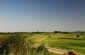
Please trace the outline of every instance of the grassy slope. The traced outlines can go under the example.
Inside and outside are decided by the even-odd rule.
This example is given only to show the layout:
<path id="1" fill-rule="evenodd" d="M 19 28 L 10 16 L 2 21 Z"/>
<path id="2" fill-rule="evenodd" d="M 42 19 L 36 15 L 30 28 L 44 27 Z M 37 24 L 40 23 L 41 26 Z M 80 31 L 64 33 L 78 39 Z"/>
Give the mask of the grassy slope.
<path id="1" fill-rule="evenodd" d="M 38 46 L 44 43 L 47 44 L 44 42 L 48 37 L 48 35 L 44 35 L 38 34 L 34 34 L 33 33 L 32 38 L 34 38 L 35 42 L 35 46 Z"/>
<path id="2" fill-rule="evenodd" d="M 76 38 L 76 34 L 67 34 L 69 35 L 64 34 L 46 34 L 48 35 L 44 34 L 33 34 L 32 37 L 33 38 L 35 39 L 35 45 L 39 45 L 43 43 L 47 44 L 46 45 L 50 47 L 62 49 L 69 50 L 75 50 L 77 52 L 85 54 L 84 50 L 85 52 L 85 38 L 82 37 L 85 37 L 85 35 L 81 35 L 80 38 Z M 7 36 L 6 38 L 7 34 L 2 35 L 4 34 L 0 34 L 0 42 L 7 38 Z M 50 35 L 51 37 L 48 36 Z"/>
<path id="3" fill-rule="evenodd" d="M 73 50 L 77 52 L 85 54 L 84 50 L 85 52 L 85 39 L 83 38 L 85 35 L 81 35 L 81 37 L 80 38 L 76 38 L 76 34 L 67 34 L 69 35 L 63 34 L 53 34 L 55 35 L 52 34 L 46 35 L 42 34 L 44 35 L 40 34 L 35 34 L 31 37 L 35 38 L 36 42 L 36 45 L 38 45 L 42 43 L 45 43 L 47 46 L 61 49 L 69 50 Z M 51 37 L 48 36 L 50 35 Z"/>

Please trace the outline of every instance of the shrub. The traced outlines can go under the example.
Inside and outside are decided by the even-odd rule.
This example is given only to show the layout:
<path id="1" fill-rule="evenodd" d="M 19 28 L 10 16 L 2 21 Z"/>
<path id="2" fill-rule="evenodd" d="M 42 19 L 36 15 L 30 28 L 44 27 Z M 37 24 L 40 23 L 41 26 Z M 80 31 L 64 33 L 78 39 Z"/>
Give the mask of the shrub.
<path id="1" fill-rule="evenodd" d="M 38 52 L 42 51 L 46 51 L 44 52 L 48 51 L 44 44 L 41 44 L 37 49 Z"/>
<path id="2" fill-rule="evenodd" d="M 35 43 L 34 38 L 31 38 L 30 35 L 25 35 L 27 34 L 23 35 L 25 34 L 11 34 L 7 35 L 7 37 L 1 44 L 0 42 L 1 47 L 0 50 L 0 54 L 2 51 L 2 54 L 7 55 L 7 54 L 10 55 L 54 55 L 54 54 L 49 52 L 45 46 L 46 45 L 42 44 L 38 47 L 36 48 L 32 45 Z M 1 51 L 1 49 L 2 49 L 2 50 Z"/>

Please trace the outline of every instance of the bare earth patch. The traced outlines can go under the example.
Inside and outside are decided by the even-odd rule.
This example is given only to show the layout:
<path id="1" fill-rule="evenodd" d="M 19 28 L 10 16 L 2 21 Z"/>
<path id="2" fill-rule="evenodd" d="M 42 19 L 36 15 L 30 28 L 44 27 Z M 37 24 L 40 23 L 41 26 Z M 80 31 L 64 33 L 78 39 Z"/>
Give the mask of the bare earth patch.
<path id="1" fill-rule="evenodd" d="M 53 52 L 61 55 L 65 55 L 69 52 L 66 50 L 62 50 L 60 49 L 47 47 L 47 49 L 51 52 Z M 76 53 L 76 55 L 84 55 L 82 54 Z"/>

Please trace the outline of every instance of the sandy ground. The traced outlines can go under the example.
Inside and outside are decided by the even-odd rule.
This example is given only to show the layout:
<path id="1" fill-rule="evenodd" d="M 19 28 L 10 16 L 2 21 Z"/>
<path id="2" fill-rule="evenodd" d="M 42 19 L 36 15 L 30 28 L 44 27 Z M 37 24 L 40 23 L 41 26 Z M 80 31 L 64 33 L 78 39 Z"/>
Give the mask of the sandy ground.
<path id="1" fill-rule="evenodd" d="M 62 55 L 67 55 L 68 51 L 66 50 L 62 50 L 60 49 L 47 47 L 48 51 L 56 53 Z M 82 54 L 76 53 L 76 55 L 84 55 Z"/>

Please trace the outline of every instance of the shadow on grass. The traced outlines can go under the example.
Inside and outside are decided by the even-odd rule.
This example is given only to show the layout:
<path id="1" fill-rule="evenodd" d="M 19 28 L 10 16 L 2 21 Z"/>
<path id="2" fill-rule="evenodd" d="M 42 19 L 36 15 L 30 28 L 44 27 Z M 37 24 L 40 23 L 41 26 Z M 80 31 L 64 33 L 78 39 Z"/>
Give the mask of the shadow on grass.
<path id="1" fill-rule="evenodd" d="M 80 47 L 85 47 L 85 43 L 71 43 L 69 44 L 75 46 Z"/>
<path id="2" fill-rule="evenodd" d="M 62 37 L 57 39 L 62 39 L 73 40 L 85 40 L 84 38 L 66 38 Z"/>

